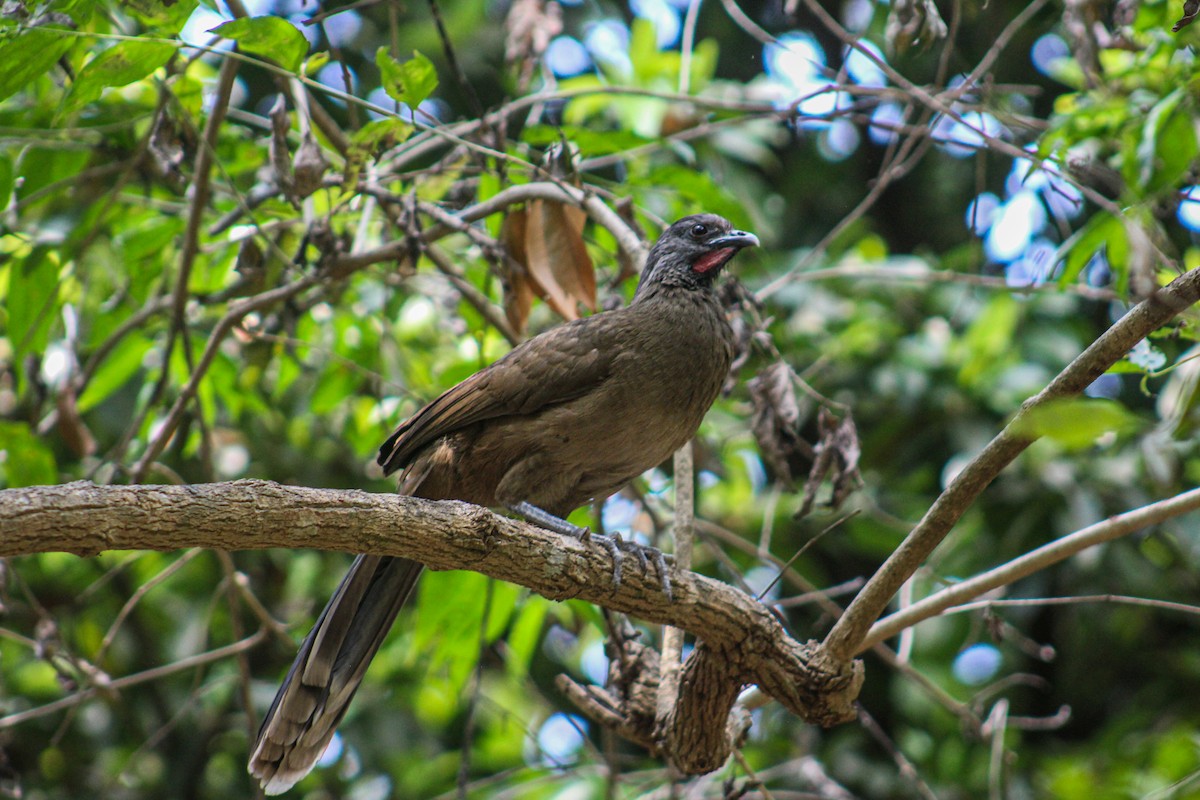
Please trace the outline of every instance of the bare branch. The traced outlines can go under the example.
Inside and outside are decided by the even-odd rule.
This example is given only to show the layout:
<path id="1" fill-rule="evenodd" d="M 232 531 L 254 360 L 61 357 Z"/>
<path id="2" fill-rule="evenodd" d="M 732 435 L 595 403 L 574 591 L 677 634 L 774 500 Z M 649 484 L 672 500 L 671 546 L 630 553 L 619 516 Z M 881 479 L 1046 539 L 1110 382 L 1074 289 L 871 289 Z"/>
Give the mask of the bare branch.
<path id="1" fill-rule="evenodd" d="M 931 595 L 881 620 L 871 627 L 861 646 L 865 649 L 894 635 L 905 629 L 1001 586 L 1008 585 L 1032 573 L 1059 562 L 1085 549 L 1132 533 L 1154 524 L 1200 508 L 1200 489 L 1194 489 L 1177 496 L 1110 518 L 1058 539 L 995 568 Z"/>
<path id="2" fill-rule="evenodd" d="M 1026 434 L 1015 433 L 1028 413 L 1051 400 L 1079 394 L 1141 340 L 1200 299 L 1200 268 L 1186 273 L 1133 308 L 1064 369 L 1045 389 L 1025 402 L 1015 417 L 955 478 L 929 509 L 925 516 L 872 577 L 852 602 L 825 639 L 824 645 L 834 662 L 846 662 L 862 650 L 870 627 L 879 618 L 898 589 L 919 567 L 978 496 L 1006 466 L 1035 440 Z"/>

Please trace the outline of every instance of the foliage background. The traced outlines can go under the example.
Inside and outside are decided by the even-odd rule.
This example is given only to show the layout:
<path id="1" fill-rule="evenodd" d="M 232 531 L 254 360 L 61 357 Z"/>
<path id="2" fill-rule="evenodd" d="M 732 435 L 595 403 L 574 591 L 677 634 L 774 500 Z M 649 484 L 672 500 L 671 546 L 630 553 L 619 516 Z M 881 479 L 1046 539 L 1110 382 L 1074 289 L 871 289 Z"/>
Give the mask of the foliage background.
<path id="1" fill-rule="evenodd" d="M 759 233 L 765 247 L 736 265 L 762 325 L 738 383 L 710 414 L 700 434 L 699 570 L 761 590 L 796 551 L 822 532 L 768 596 L 787 601 L 817 586 L 842 603 L 922 515 L 948 478 L 1021 404 L 1158 281 L 1197 264 L 1195 29 L 1170 30 L 1181 10 L 1168 2 L 940 4 L 697 3 L 691 38 L 688 4 L 588 2 L 549 10 L 536 3 L 442 4 L 448 52 L 427 3 L 221 5 L 63 1 L 7 4 L 0 28 L 0 483 L 9 487 L 76 480 L 198 482 L 247 476 L 324 487 L 392 488 L 367 467 L 378 444 L 406 413 L 507 350 L 499 309 L 516 295 L 513 273 L 489 244 L 502 233 L 499 213 L 439 243 L 450 269 L 406 251 L 335 274 L 330 264 L 412 233 L 395 224 L 415 202 L 453 211 L 530 180 L 546 148 L 563 139 L 578 148 L 580 179 L 604 198 L 625 200 L 651 239 L 659 222 L 705 208 Z M 1195 514 L 1101 547 L 1009 587 L 1010 598 L 1082 598 L 949 615 L 920 625 L 897 645 L 902 669 L 869 655 L 863 722 L 821 732 L 766 706 L 738 760 L 709 778 L 684 780 L 573 715 L 552 686 L 559 671 L 596 680 L 603 672 L 601 614 L 589 605 L 550 602 L 468 572 L 427 576 L 415 607 L 378 656 L 328 761 L 296 790 L 299 797 L 666 797 L 1199 797 Z M 0 792 L 28 797 L 245 797 L 247 746 L 294 648 L 339 579 L 347 559 L 319 552 L 112 554 L 87 560 L 48 554 L 4 563 L 0 642 Z M 1059 416 L 968 514 L 911 587 L 917 597 L 1105 517 L 1197 484 L 1194 339 L 1187 320 L 1145 344 Z M 782 360 L 858 424 L 863 484 L 843 508 L 792 519 L 800 497 L 761 456 L 746 379 Z M 651 536 L 671 512 L 668 468 L 581 521 Z M 603 306 L 629 298 L 635 281 L 620 278 L 612 235 L 592 223 L 583 231 Z M 288 199 L 271 164 L 269 110 L 287 92 L 285 161 L 314 185 Z M 795 636 L 820 638 L 833 619 L 819 602 L 782 606 Z M 241 41 L 238 59 L 207 28 L 246 14 L 274 17 L 223 30 Z M 556 323 L 560 314 L 538 301 L 522 321 L 532 332 Z M 812 437 L 818 402 L 798 392 L 799 430 Z M 291 293 L 246 311 L 237 303 L 284 286 Z M 476 125 L 481 113 L 518 103 L 502 124 Z M 1174 609 L 1119 602 L 1118 595 L 1182 603 Z M 513 36 L 515 23 L 554 33 L 562 36 Z M 231 90 L 226 102 L 216 88 L 225 63 Z"/>

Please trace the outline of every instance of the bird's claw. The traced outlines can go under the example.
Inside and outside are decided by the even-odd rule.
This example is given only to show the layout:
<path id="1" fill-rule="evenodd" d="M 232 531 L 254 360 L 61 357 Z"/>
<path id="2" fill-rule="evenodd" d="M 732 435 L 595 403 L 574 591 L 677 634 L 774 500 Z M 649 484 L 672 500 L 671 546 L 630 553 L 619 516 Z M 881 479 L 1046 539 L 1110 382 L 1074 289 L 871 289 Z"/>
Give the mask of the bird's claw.
<path id="1" fill-rule="evenodd" d="M 636 557 L 643 572 L 648 572 L 650 563 L 652 560 L 658 574 L 663 593 L 669 601 L 673 599 L 670 577 L 666 556 L 661 550 L 653 546 L 641 544 L 635 541 L 622 539 L 618 534 L 614 534 L 614 538 L 618 547 L 632 553 Z"/>
<path id="2" fill-rule="evenodd" d="M 622 540 L 618 534 L 612 537 L 599 535 L 594 538 L 609 551 L 613 561 L 612 576 L 613 590 L 615 591 L 620 586 L 622 578 L 622 563 L 624 556 L 621 550 Z"/>
<path id="3" fill-rule="evenodd" d="M 598 534 L 594 536 L 589 528 L 575 525 L 527 502 L 518 502 L 509 507 L 529 521 L 549 530 L 574 537 L 585 543 L 595 540 L 608 551 L 613 560 L 612 579 L 614 592 L 620 586 L 622 578 L 623 551 L 632 552 L 637 559 L 643 572 L 648 572 L 650 559 L 654 561 L 659 577 L 663 593 L 669 601 L 673 598 L 666 557 L 659 549 L 623 539 L 618 532 L 608 535 Z"/>

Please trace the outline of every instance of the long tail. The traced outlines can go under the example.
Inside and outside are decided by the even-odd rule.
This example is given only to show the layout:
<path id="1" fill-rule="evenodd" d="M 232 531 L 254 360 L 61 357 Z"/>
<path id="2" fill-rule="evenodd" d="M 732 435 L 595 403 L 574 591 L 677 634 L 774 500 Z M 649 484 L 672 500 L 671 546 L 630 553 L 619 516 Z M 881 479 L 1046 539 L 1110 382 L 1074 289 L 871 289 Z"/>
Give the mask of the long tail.
<path id="1" fill-rule="evenodd" d="M 324 752 L 381 643 L 416 584 L 424 565 L 398 557 L 359 556 L 356 560 L 303 643 L 260 728 L 248 769 L 258 779 L 268 795 L 281 794 L 306 775 Z"/>

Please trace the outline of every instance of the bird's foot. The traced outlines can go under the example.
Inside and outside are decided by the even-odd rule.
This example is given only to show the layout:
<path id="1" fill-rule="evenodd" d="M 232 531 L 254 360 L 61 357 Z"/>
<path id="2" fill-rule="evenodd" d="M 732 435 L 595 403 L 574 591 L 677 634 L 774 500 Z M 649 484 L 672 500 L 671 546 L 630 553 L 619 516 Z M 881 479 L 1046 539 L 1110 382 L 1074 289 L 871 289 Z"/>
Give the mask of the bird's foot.
<path id="1" fill-rule="evenodd" d="M 578 526 L 525 501 L 510 505 L 510 509 L 532 523 L 548 530 L 577 538 L 585 542 L 594 541 L 607 549 L 613 561 L 612 578 L 614 591 L 621 584 L 625 551 L 631 553 L 636 557 L 643 572 L 648 572 L 650 560 L 654 563 L 663 593 L 668 600 L 673 600 L 670 577 L 666 556 L 658 548 L 623 539 L 617 532 L 609 536 L 592 534 L 589 528 Z"/>
<path id="2" fill-rule="evenodd" d="M 643 572 L 647 572 L 649 568 L 649 562 L 653 561 L 660 580 L 660 584 L 663 592 L 668 601 L 673 599 L 669 572 L 665 554 L 659 549 L 650 545 L 644 545 L 631 540 L 626 542 L 617 534 L 616 539 L 620 546 L 631 552 L 638 560 Z"/>
<path id="3" fill-rule="evenodd" d="M 548 530 L 577 538 L 585 542 L 595 541 L 607 549 L 613 561 L 612 580 L 614 590 L 620 586 L 622 577 L 622 562 L 625 556 L 621 551 L 622 541 L 619 536 L 615 539 L 602 535 L 593 536 L 589 528 L 577 526 L 526 501 L 521 501 L 509 506 L 510 509 L 532 523 Z"/>

